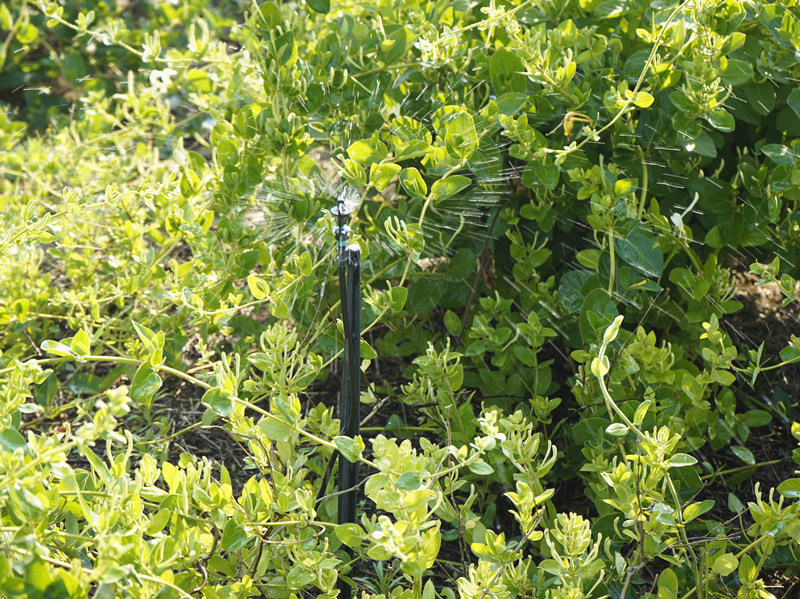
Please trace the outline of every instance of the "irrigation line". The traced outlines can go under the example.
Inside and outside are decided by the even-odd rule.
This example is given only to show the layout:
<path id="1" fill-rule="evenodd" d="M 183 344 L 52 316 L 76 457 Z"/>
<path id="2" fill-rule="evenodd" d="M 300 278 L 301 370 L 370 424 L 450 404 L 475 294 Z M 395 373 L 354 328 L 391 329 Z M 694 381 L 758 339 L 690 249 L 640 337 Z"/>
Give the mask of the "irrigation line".
<path id="1" fill-rule="evenodd" d="M 356 244 L 348 244 L 350 231 L 345 222 L 352 210 L 345 203 L 345 198 L 340 196 L 336 207 L 331 211 L 338 221 L 336 233 L 338 252 L 338 264 L 344 336 L 344 347 L 342 383 L 339 400 L 340 436 L 354 438 L 359 434 L 360 418 L 360 361 L 361 322 L 360 313 L 361 304 L 360 247 Z M 342 524 L 356 522 L 356 512 L 358 497 L 358 461 L 350 462 L 339 451 L 338 512 L 337 523 Z M 345 599 L 352 599 L 352 588 L 341 578 L 339 582 L 340 598 Z M 329 466 L 333 461 L 333 455 Z"/>

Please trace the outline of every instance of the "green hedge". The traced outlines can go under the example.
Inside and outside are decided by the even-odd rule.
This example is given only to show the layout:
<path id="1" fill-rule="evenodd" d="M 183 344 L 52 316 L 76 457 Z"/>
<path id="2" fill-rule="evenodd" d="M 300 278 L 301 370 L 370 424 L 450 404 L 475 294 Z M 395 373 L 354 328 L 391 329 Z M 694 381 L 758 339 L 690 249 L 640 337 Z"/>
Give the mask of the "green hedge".
<path id="1" fill-rule="evenodd" d="M 770 597 L 762 577 L 774 572 L 797 576 L 800 533 L 796 406 L 775 384 L 775 372 L 800 360 L 800 340 L 787 330 L 763 339 L 736 339 L 734 315 L 747 300 L 736 283 L 750 271 L 761 284 L 778 284 L 788 307 L 796 298 L 798 261 L 800 19 L 796 3 L 580 1 L 215 3 L 32 3 L 13 0 L 0 8 L 0 185 L 3 214 L 0 236 L 0 350 L 0 591 L 13 597 L 334 597 L 343 583 L 367 597 L 726 597 Z M 341 340 L 331 207 L 342 192 L 361 204 L 350 225 L 363 257 L 363 435 L 354 439 L 338 436 L 335 403 Z M 362 521 L 337 527 L 335 485 L 319 489 L 334 450 L 362 462 Z M 768 434 L 786 455 L 773 460 L 764 448 Z M 780 480 L 762 478 L 770 465 Z"/>

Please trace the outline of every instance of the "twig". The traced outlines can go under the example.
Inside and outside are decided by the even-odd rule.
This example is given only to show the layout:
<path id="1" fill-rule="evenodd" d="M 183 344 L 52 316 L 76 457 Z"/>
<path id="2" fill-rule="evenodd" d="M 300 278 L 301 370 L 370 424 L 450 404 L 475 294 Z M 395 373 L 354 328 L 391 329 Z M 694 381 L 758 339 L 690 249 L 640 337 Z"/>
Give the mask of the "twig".
<path id="1" fill-rule="evenodd" d="M 41 357 L 44 355 L 40 348 L 39 348 L 35 342 L 26 328 L 26 329 L 23 329 L 23 331 L 28 340 L 35 350 L 38 356 Z"/>
<path id="2" fill-rule="evenodd" d="M 800 578 L 799 578 L 786 590 L 781 599 L 787 599 L 792 595 L 790 595 L 794 588 L 799 584 L 800 584 Z"/>
<path id="3" fill-rule="evenodd" d="M 377 402 L 375 406 L 372 410 L 360 423 L 360 427 L 364 426 L 368 421 L 376 415 L 380 408 L 390 401 L 390 397 L 387 397 Z"/>

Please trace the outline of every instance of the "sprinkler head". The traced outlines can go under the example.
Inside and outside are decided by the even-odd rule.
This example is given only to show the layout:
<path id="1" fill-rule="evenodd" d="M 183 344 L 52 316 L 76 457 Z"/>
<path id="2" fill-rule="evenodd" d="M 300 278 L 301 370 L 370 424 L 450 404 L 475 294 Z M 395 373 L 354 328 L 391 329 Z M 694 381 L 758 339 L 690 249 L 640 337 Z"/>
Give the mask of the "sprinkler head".
<path id="1" fill-rule="evenodd" d="M 347 218 L 353 211 L 347 207 L 344 201 L 340 200 L 330 211 L 332 215 L 336 216 L 340 221 Z"/>
<path id="2" fill-rule="evenodd" d="M 331 209 L 331 214 L 337 218 L 337 225 L 334 230 L 340 255 L 340 259 L 342 258 L 346 247 L 349 241 L 350 228 L 346 225 L 347 217 L 351 214 L 352 210 L 347 206 L 341 197 L 336 206 Z"/>

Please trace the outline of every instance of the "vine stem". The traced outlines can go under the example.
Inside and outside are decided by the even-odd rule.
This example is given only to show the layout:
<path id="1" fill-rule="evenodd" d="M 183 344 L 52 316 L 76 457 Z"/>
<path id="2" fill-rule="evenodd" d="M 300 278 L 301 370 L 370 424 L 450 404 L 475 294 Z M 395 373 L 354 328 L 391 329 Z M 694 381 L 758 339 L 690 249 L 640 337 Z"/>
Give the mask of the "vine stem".
<path id="1" fill-rule="evenodd" d="M 701 581 L 680 598 L 683 599 L 688 599 L 694 595 L 698 591 L 698 587 L 700 584 L 704 584 L 714 576 L 713 570 L 704 575 Z M 738 560 L 743 556 L 756 547 L 767 537 L 761 537 L 757 538 L 734 556 Z"/>
<path id="2" fill-rule="evenodd" d="M 105 43 L 119 46 L 143 60 L 170 65 L 171 64 L 185 63 L 192 64 L 199 61 L 195 58 L 163 58 L 159 56 L 149 56 L 144 52 L 135 48 L 120 40 L 115 39 L 103 32 L 86 28 L 82 28 L 66 20 L 58 14 L 47 14 L 43 9 L 42 11 L 48 19 L 52 19 L 80 34 L 85 34 L 93 38 L 100 39 Z M 224 60 L 203 58 L 202 62 L 206 63 L 225 64 L 229 61 Z"/>
<path id="3" fill-rule="evenodd" d="M 319 444 L 334 450 L 339 450 L 338 446 L 333 442 L 325 440 L 285 420 L 258 406 L 234 396 L 234 401 L 264 416 L 273 418 L 277 422 L 286 426 L 296 431 L 301 435 Z M 359 457 L 359 461 L 379 471 L 381 470 L 375 463 L 363 457 Z"/>
<path id="4" fill-rule="evenodd" d="M 675 503 L 676 519 L 678 522 L 679 533 L 693 559 L 695 564 L 697 559 L 687 536 L 681 510 L 681 504 L 676 490 L 669 474 L 667 465 L 660 465 L 664 470 L 664 474 L 666 482 Z M 605 383 L 605 377 L 607 373 L 596 373 L 601 392 L 608 407 L 616 413 L 629 429 L 633 430 L 639 439 L 645 439 L 643 432 L 626 416 L 613 399 L 610 394 Z M 605 334 L 599 351 L 598 358 L 601 364 L 607 359 L 605 355 L 607 347 L 617 336 L 616 331 L 610 338 L 607 331 L 616 325 L 618 331 L 620 325 L 623 317 L 617 317 L 617 320 L 608 327 Z M 699 573 L 695 566 L 695 575 L 699 579 Z"/>
<path id="5" fill-rule="evenodd" d="M 613 226 L 608 233 L 609 244 L 610 260 L 610 266 L 609 285 L 608 292 L 610 296 L 613 296 L 613 291 L 615 280 L 615 257 L 614 234 Z"/>
<path id="6" fill-rule="evenodd" d="M 655 43 L 630 96 L 624 101 L 623 105 L 611 120 L 599 130 L 588 136 L 581 142 L 572 146 L 567 149 L 558 150 L 554 149 L 545 149 L 550 153 L 556 153 L 565 156 L 575 151 L 579 150 L 590 141 L 593 141 L 603 133 L 614 125 L 628 110 L 634 103 L 637 94 L 641 88 L 648 73 L 662 44 L 660 35 Z M 663 25 L 663 29 L 670 25 L 679 12 L 685 8 L 690 2 L 687 0 L 676 7 Z"/>
<path id="7" fill-rule="evenodd" d="M 182 597 L 189 599 L 194 599 L 193 596 L 178 586 L 159 577 L 137 572 L 134 576 L 143 580 L 157 584 L 160 584 L 177 592 Z M 39 554 L 38 557 L 44 561 L 58 567 L 68 570 L 73 569 L 73 564 L 62 560 Z M 96 574 L 96 570 L 82 566 L 80 569 L 84 572 L 90 575 Z M 22 552 L 20 548 L 13 548 L 15 551 Z"/>
<path id="8" fill-rule="evenodd" d="M 788 455 L 786 458 L 771 460 L 751 465 L 747 465 L 720 471 L 705 475 L 700 477 L 700 481 L 710 480 L 719 476 L 724 476 L 730 474 L 734 474 L 748 470 L 780 463 L 791 458 Z"/>
<path id="9" fill-rule="evenodd" d="M 439 38 L 435 43 L 431 44 L 431 48 L 434 48 L 444 41 L 462 33 L 479 27 L 488 25 L 492 26 L 497 22 L 511 16 L 532 2 L 532 0 L 526 0 L 518 6 L 501 14 L 496 15 L 480 21 L 457 29 L 450 32 L 449 36 Z"/>
<path id="10" fill-rule="evenodd" d="M 116 356 L 90 355 L 79 357 L 67 357 L 47 358 L 31 360 L 25 363 L 34 363 L 38 365 L 58 364 L 75 361 L 80 362 L 114 362 L 133 365 L 140 366 L 148 361 L 128 357 Z M 157 368 L 153 367 L 155 371 L 161 371 L 186 380 L 207 390 L 212 389 L 213 386 L 177 369 L 162 365 Z M 13 371 L 16 367 L 13 366 L 0 369 L 0 374 L 4 374 Z"/>

